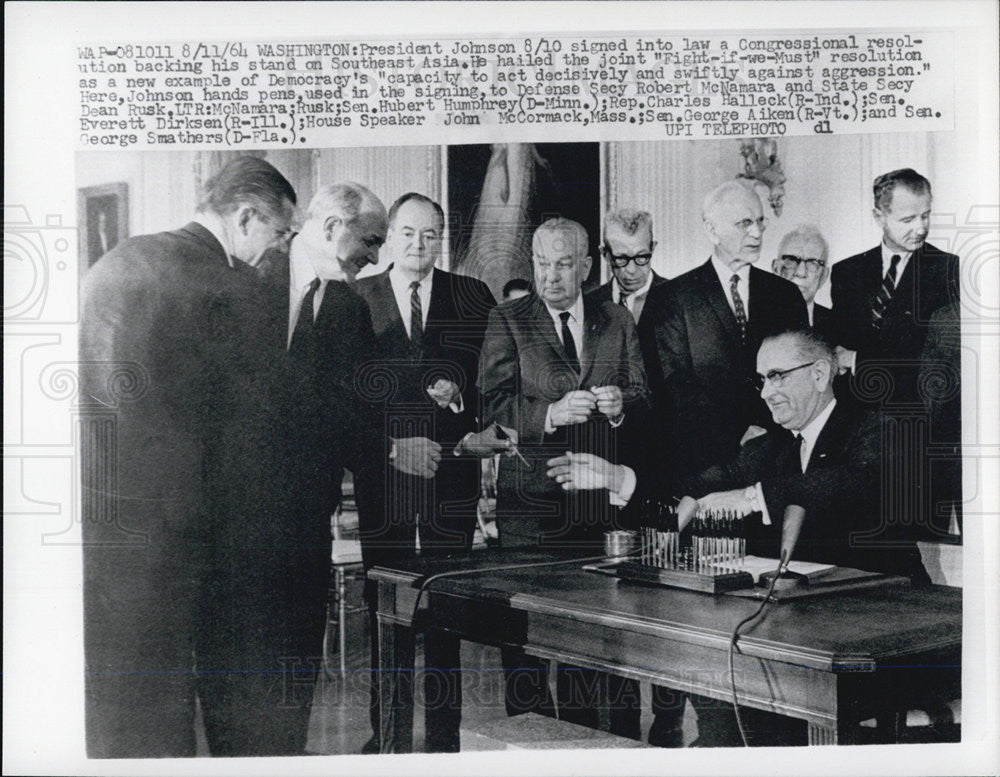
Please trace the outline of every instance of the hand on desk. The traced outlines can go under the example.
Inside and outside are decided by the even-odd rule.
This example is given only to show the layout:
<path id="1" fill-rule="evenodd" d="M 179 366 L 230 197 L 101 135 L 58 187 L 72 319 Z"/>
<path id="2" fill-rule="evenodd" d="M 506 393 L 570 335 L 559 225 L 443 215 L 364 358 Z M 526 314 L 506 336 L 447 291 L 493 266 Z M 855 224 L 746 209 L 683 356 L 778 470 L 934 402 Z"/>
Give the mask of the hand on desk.
<path id="1" fill-rule="evenodd" d="M 422 437 L 394 439 L 393 443 L 394 455 L 391 459 L 392 466 L 400 472 L 429 479 L 433 478 L 437 470 L 441 457 L 441 445 L 432 440 Z"/>
<path id="2" fill-rule="evenodd" d="M 549 407 L 549 420 L 554 427 L 567 426 L 586 422 L 589 418 L 591 413 L 597 406 L 597 398 L 591 391 L 583 390 L 575 390 L 569 392 Z"/>
<path id="3" fill-rule="evenodd" d="M 622 467 L 592 454 L 567 452 L 563 455 L 546 461 L 547 475 L 558 482 L 565 491 L 606 489 L 617 493 L 620 489 L 624 475 Z"/>

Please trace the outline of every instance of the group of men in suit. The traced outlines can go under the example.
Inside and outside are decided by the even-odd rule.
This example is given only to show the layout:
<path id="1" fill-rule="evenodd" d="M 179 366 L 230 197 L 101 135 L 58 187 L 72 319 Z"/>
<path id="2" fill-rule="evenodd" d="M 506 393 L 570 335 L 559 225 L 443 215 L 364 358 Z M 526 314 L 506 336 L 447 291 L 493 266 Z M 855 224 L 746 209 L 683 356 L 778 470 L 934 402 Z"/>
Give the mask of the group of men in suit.
<path id="1" fill-rule="evenodd" d="M 331 515 L 339 500 L 343 469 L 353 471 L 365 569 L 421 554 L 463 553 L 471 549 L 479 491 L 478 458 L 506 452 L 498 477 L 497 522 L 500 546 L 599 547 L 605 529 L 635 526 L 642 498 L 675 495 L 755 516 L 762 549 L 773 545 L 786 504 L 801 504 L 808 514 L 799 557 L 921 576 L 909 537 L 886 533 L 880 511 L 880 420 L 841 388 L 897 353 L 920 354 L 931 312 L 957 298 L 957 259 L 925 244 L 931 187 L 916 172 L 899 170 L 875 181 L 875 214 L 884 231 L 883 247 L 835 267 L 832 319 L 813 300 L 828 274 L 826 243 L 816 229 L 800 228 L 782 239 L 772 274 L 757 269 L 765 223 L 758 195 L 737 180 L 715 187 L 702 204 L 712 254 L 706 263 L 668 282 L 651 271 L 654 239 L 649 214 L 625 208 L 606 216 L 603 249 L 613 279 L 586 295 L 582 289 L 592 265 L 585 228 L 565 218 L 548 219 L 533 234 L 533 289 L 498 305 L 481 281 L 438 269 L 445 217 L 439 204 L 419 193 L 404 194 L 388 209 L 359 183 L 326 184 L 312 198 L 299 233 L 290 232 L 296 193 L 280 173 L 263 160 L 240 156 L 209 181 L 195 221 L 179 231 L 128 239 L 100 260 L 84 279 L 80 378 L 99 418 L 112 407 L 114 434 L 90 442 L 98 457 L 84 465 L 84 488 L 102 492 L 84 515 L 84 588 L 88 754 L 95 757 L 193 756 L 194 698 L 199 699 L 212 755 L 274 755 L 302 753 L 325 621 Z M 542 666 L 513 648 L 504 652 L 509 713 L 536 710 L 595 726 L 597 672 L 560 666 L 553 701 Z M 428 751 L 457 751 L 461 695 L 457 638 L 434 632 L 427 634 Z M 654 687 L 652 743 L 678 747 L 684 697 Z M 710 701 L 693 697 L 703 744 L 732 744 L 731 733 Z M 638 737 L 638 706 L 626 703 L 610 711 L 614 731 Z M 140 371 L 142 391 L 124 401 L 114 390 L 122 366 Z M 383 273 L 356 279 L 384 245 L 392 263 Z M 638 698 L 633 681 L 610 679 L 612 696 Z M 379 750 L 377 694 L 373 692 L 371 753 Z M 365 591 L 375 629 L 373 590 Z"/>

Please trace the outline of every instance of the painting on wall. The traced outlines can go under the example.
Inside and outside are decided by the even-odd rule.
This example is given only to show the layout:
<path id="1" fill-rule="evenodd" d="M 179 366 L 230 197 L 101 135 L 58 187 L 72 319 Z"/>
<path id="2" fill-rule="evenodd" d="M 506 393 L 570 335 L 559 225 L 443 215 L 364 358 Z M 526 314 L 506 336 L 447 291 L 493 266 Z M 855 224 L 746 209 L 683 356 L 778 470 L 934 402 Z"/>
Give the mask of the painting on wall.
<path id="1" fill-rule="evenodd" d="M 80 188 L 78 192 L 78 223 L 79 227 L 81 268 L 88 268 L 118 243 L 128 236 L 128 185 L 122 182 Z"/>

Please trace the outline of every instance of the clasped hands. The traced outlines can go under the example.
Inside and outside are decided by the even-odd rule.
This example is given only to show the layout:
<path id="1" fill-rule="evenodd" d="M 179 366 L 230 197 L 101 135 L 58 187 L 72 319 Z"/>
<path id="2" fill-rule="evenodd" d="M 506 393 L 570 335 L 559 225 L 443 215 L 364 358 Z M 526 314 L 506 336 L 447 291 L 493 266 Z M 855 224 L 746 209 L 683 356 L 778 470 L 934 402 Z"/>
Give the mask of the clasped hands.
<path id="1" fill-rule="evenodd" d="M 621 389 L 615 385 L 592 387 L 588 390 L 575 390 L 569 392 L 549 407 L 549 419 L 553 426 L 558 427 L 583 423 L 589 420 L 591 413 L 596 410 L 612 420 L 619 418 L 622 414 L 624 401 Z"/>

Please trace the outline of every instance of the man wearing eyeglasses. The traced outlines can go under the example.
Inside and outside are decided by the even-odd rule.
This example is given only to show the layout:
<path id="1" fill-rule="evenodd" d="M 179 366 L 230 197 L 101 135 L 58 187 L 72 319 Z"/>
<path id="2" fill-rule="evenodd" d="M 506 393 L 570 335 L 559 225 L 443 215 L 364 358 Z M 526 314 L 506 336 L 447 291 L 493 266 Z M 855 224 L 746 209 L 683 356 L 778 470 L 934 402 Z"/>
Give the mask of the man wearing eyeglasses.
<path id="1" fill-rule="evenodd" d="M 809 325 L 826 335 L 830 335 L 831 317 L 831 309 L 815 302 L 816 295 L 829 276 L 828 253 L 827 243 L 817 228 L 811 225 L 803 224 L 790 231 L 783 237 L 778 250 L 778 255 L 772 263 L 772 272 L 794 283 L 799 289 L 806 304 Z"/>
<path id="2" fill-rule="evenodd" d="M 656 244 L 652 232 L 652 218 L 648 212 L 627 208 L 607 213 L 604 223 L 604 243 L 601 252 L 610 265 L 612 280 L 589 292 L 600 301 L 609 300 L 625 307 L 632 315 L 638 327 L 650 289 L 667 281 L 652 270 L 651 262 Z"/>
<path id="3" fill-rule="evenodd" d="M 930 582 L 915 545 L 861 546 L 854 542 L 856 534 L 877 531 L 881 523 L 880 477 L 882 462 L 882 430 L 878 415 L 835 400 L 833 386 L 839 364 L 833 347 L 814 329 L 804 329 L 765 338 L 756 359 L 756 382 L 776 426 L 768 433 L 748 441 L 733 460 L 708 467 L 696 475 L 677 477 L 677 473 L 647 474 L 643 485 L 631 469 L 582 454 L 567 454 L 547 461 L 548 474 L 566 490 L 605 489 L 619 500 L 687 495 L 696 498 L 696 510 L 728 510 L 748 518 L 748 553 L 774 558 L 779 553 L 783 514 L 788 505 L 801 505 L 807 513 L 794 552 L 795 559 L 909 576 L 916 584 Z M 741 743 L 731 711 L 700 697 L 692 697 L 699 719 L 699 746 L 737 746 Z M 746 713 L 751 745 L 806 744 L 805 725 L 766 713 Z"/>
<path id="4" fill-rule="evenodd" d="M 716 461 L 727 460 L 738 452 L 742 438 L 750 426 L 766 427 L 771 423 L 767 409 L 754 388 L 753 358 L 760 344 L 767 335 L 806 325 L 806 311 L 802 296 L 792 283 L 753 266 L 758 261 L 766 222 L 759 197 L 742 182 L 733 180 L 714 188 L 704 199 L 702 209 L 705 231 L 713 247 L 711 257 L 704 264 L 650 291 L 640 329 L 640 337 L 650 370 L 656 416 L 665 429 L 674 466 L 694 473 Z"/>

